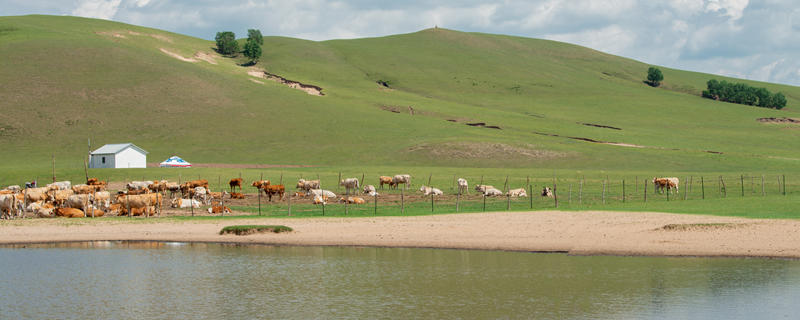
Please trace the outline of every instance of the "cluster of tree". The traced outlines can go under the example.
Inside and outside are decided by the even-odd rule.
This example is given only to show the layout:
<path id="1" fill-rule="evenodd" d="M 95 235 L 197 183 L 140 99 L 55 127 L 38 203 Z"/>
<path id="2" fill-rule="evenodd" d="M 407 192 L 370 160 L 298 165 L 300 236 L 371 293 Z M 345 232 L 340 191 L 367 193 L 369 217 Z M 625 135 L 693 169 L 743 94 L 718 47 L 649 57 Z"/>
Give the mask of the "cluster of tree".
<path id="1" fill-rule="evenodd" d="M 248 29 L 248 37 L 241 53 L 250 60 L 250 64 L 255 64 L 262 55 L 261 45 L 263 45 L 263 37 L 259 29 Z M 218 32 L 215 38 L 218 52 L 223 55 L 234 56 L 238 55 L 240 53 L 239 46 L 234 33 L 230 31 L 225 31 L 223 32 Z"/>
<path id="2" fill-rule="evenodd" d="M 786 97 L 781 93 L 773 94 L 765 88 L 755 88 L 743 83 L 730 83 L 726 81 L 719 81 L 712 79 L 707 82 L 708 89 L 702 92 L 702 97 L 728 102 L 769 108 L 782 109 L 786 104 Z"/>

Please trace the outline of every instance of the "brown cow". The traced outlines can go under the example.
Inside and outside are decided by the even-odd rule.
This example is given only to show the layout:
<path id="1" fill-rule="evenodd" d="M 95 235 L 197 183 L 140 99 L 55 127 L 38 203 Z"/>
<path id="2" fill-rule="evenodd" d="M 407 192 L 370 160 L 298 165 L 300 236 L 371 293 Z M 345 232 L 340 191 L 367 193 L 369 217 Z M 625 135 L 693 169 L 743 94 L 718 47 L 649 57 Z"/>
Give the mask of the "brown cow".
<path id="1" fill-rule="evenodd" d="M 234 178 L 229 181 L 229 185 L 231 189 L 231 193 L 233 193 L 234 192 L 236 187 L 238 187 L 240 192 L 242 192 L 241 191 L 243 180 L 242 178 Z"/>
<path id="2" fill-rule="evenodd" d="M 80 218 L 85 217 L 85 215 L 83 211 L 79 209 L 73 208 L 56 208 L 55 211 L 55 215 L 60 217 L 73 218 Z"/>
<path id="3" fill-rule="evenodd" d="M 267 195 L 270 202 L 272 201 L 272 196 L 275 195 L 279 195 L 279 200 L 283 200 L 285 193 L 285 189 L 284 185 L 267 185 L 261 190 L 264 190 L 265 194 Z"/>
<path id="4" fill-rule="evenodd" d="M 182 197 L 187 197 L 187 196 L 190 192 L 190 190 L 194 190 L 195 187 L 203 187 L 207 190 L 209 190 L 209 185 L 207 180 L 203 179 L 198 179 L 200 180 L 194 180 L 183 183 L 180 187 L 182 193 Z"/>
<path id="5" fill-rule="evenodd" d="M 383 189 L 383 185 L 386 184 L 390 186 L 390 188 L 393 184 L 392 181 L 392 177 L 386 176 L 380 176 L 379 179 L 380 188 Z"/>
<path id="6" fill-rule="evenodd" d="M 230 193 L 230 198 L 233 199 L 245 199 L 245 195 L 243 193 L 239 193 L 233 192 L 234 193 Z"/>
<path id="7" fill-rule="evenodd" d="M 251 186 L 255 187 L 260 190 L 264 188 L 266 186 L 270 185 L 270 180 L 257 180 L 252 183 Z"/>
<path id="8" fill-rule="evenodd" d="M 75 194 L 89 194 L 94 192 L 96 187 L 84 184 L 82 185 L 74 185 L 73 184 L 72 189 Z"/>
<path id="9" fill-rule="evenodd" d="M 218 206 L 213 206 L 208 208 L 208 213 L 213 214 L 218 214 L 223 212 L 223 207 L 225 213 L 230 213 L 232 212 L 230 208 L 226 206 L 225 207 L 217 205 Z"/>

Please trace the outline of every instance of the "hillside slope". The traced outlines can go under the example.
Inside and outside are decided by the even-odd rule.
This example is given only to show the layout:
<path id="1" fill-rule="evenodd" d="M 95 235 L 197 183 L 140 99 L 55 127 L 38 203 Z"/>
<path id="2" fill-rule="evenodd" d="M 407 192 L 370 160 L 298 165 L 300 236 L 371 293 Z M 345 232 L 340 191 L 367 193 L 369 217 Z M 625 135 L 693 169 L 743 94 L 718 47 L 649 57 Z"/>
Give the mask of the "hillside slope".
<path id="1" fill-rule="evenodd" d="M 7 151 L 0 157 L 5 167 L 46 166 L 54 152 L 59 158 L 82 159 L 90 137 L 94 148 L 104 143 L 133 142 L 150 152 L 150 161 L 159 161 L 174 153 L 199 163 L 269 163 L 274 164 L 505 167 L 658 170 L 775 170 L 795 165 L 800 157 L 798 148 L 799 125 L 757 123 L 761 117 L 800 117 L 800 87 L 737 80 L 785 93 L 789 107 L 780 111 L 723 103 L 698 97 L 708 79 L 722 77 L 664 68 L 664 88 L 652 88 L 642 83 L 649 65 L 574 45 L 545 40 L 434 29 L 388 37 L 317 42 L 281 37 L 265 37 L 263 60 L 255 67 L 241 67 L 242 59 L 221 57 L 213 51 L 213 42 L 152 29 L 108 21 L 72 17 L 26 16 L 0 18 L 0 106 L 0 147 Z M 316 96 L 255 75 L 263 70 L 302 83 L 321 87 L 324 96 Z M 592 143 L 586 139 L 616 144 Z"/>

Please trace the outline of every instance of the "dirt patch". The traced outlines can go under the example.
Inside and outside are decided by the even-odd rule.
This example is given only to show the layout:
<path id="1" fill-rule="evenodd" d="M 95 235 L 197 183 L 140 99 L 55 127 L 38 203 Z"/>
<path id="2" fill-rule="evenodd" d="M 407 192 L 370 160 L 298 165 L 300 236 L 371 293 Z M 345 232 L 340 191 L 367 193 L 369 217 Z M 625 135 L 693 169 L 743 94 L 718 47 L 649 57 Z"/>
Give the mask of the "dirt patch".
<path id="1" fill-rule="evenodd" d="M 731 229 L 747 225 L 742 223 L 688 223 L 686 224 L 668 224 L 654 230 L 659 231 L 687 231 L 710 230 Z"/>
<path id="2" fill-rule="evenodd" d="M 259 80 L 253 79 L 248 79 L 251 81 L 255 83 L 262 84 L 264 84 L 264 82 Z"/>
<path id="3" fill-rule="evenodd" d="M 594 127 L 611 129 L 616 130 L 622 130 L 621 128 L 610 126 L 597 124 L 587 123 L 583 123 L 579 122 L 577 123 L 583 125 L 587 126 L 591 126 Z"/>
<path id="4" fill-rule="evenodd" d="M 647 148 L 646 146 L 624 143 L 617 142 L 613 142 L 597 140 L 589 138 L 578 137 L 564 136 L 555 134 L 551 134 L 538 132 L 532 132 L 535 134 L 547 136 L 558 137 L 595 143 L 610 145 L 626 147 L 641 148 Z"/>
<path id="5" fill-rule="evenodd" d="M 126 39 L 128 37 L 123 34 L 118 32 L 95 32 L 95 34 L 106 36 L 110 36 L 110 37 Z"/>
<path id="6" fill-rule="evenodd" d="M 172 57 L 182 61 L 194 63 L 199 61 L 198 60 L 193 58 L 187 58 L 163 48 L 158 49 L 164 53 Z"/>
<path id="7" fill-rule="evenodd" d="M 304 91 L 311 95 L 324 96 L 323 89 L 320 87 L 314 85 L 304 84 L 297 81 L 287 79 L 278 75 L 272 74 L 260 69 L 250 69 L 247 73 L 252 76 L 265 79 L 271 80 L 285 85 L 292 88 Z"/>
<path id="8" fill-rule="evenodd" d="M 474 127 L 482 127 L 487 128 L 503 130 L 498 126 L 492 125 L 487 125 L 486 123 L 482 122 L 475 122 L 473 123 L 466 123 L 466 125 Z"/>
<path id="9" fill-rule="evenodd" d="M 193 57 L 196 59 L 202 60 L 214 65 L 218 64 L 217 63 L 212 55 L 208 53 L 204 52 L 196 52 Z"/>
<path id="10" fill-rule="evenodd" d="M 785 123 L 796 124 L 800 124 L 800 120 L 792 118 L 783 117 L 779 118 L 772 117 L 768 117 L 766 118 L 758 118 L 757 120 L 758 122 L 767 123 Z"/>
<path id="11" fill-rule="evenodd" d="M 531 145 L 514 146 L 502 143 L 486 142 L 446 142 L 448 143 L 428 144 L 423 144 L 409 148 L 408 151 L 413 152 L 422 152 L 438 158 L 461 159 L 493 159 L 514 158 L 537 159 L 550 159 L 563 157 L 567 154 L 563 153 L 538 149 Z"/>
<path id="12" fill-rule="evenodd" d="M 148 35 L 156 39 L 166 42 L 172 43 L 174 41 L 170 38 L 162 35 L 152 34 L 150 34 Z"/>

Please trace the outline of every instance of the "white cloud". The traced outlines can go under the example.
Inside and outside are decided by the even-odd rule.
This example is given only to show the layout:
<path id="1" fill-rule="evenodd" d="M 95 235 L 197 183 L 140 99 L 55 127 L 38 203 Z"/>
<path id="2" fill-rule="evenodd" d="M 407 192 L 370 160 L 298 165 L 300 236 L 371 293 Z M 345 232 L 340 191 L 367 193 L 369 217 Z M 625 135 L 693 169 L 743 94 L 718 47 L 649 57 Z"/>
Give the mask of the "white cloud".
<path id="1" fill-rule="evenodd" d="M 545 35 L 544 38 L 559 41 L 578 44 L 598 50 L 614 54 L 622 54 L 636 41 L 636 35 L 617 25 L 612 25 L 596 30 L 587 30 L 574 33 Z"/>
<path id="2" fill-rule="evenodd" d="M 150 0 L 134 0 L 134 5 L 139 8 L 147 6 L 150 2 Z"/>
<path id="3" fill-rule="evenodd" d="M 737 20 L 741 18 L 743 14 L 744 9 L 748 6 L 750 0 L 709 0 L 705 8 L 706 12 L 720 12 L 724 11 L 723 15 L 730 17 L 733 20 Z"/>
<path id="4" fill-rule="evenodd" d="M 83 0 L 72 12 L 73 15 L 92 18 L 107 19 L 112 19 L 118 11 L 121 0 Z"/>

